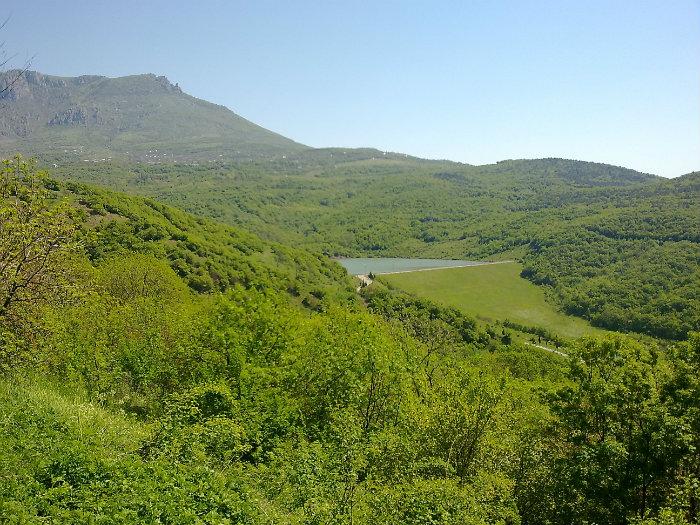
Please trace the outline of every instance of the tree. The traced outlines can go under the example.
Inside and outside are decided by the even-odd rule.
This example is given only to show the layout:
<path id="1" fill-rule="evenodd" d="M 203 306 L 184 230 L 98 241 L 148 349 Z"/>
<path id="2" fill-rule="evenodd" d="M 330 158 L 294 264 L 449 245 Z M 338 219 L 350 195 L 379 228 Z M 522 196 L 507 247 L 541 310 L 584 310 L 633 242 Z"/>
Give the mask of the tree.
<path id="1" fill-rule="evenodd" d="M 562 388 L 550 398 L 550 406 L 556 418 L 557 437 L 566 452 L 556 460 L 552 476 L 560 485 L 560 501 L 557 506 L 559 517 L 553 521 L 564 522 L 627 523 L 631 518 L 644 519 L 657 512 L 669 495 L 669 489 L 685 449 L 684 421 L 661 403 L 665 373 L 656 354 L 634 341 L 618 338 L 606 340 L 584 340 L 572 352 L 569 377 L 573 384 Z"/>
<path id="2" fill-rule="evenodd" d="M 700 332 L 691 332 L 687 341 L 679 343 L 672 351 L 673 359 L 673 374 L 671 380 L 664 388 L 664 401 L 671 413 L 685 422 L 686 429 L 686 450 L 678 472 L 677 484 L 671 502 L 671 508 L 666 511 L 684 515 L 689 523 L 700 523 L 700 357 Z"/>
<path id="3" fill-rule="evenodd" d="M 48 183 L 45 174 L 36 171 L 34 163 L 17 156 L 12 159 L 2 161 L 0 169 L 0 320 L 12 322 L 23 319 L 27 309 L 59 297 L 67 290 L 67 286 L 71 280 L 70 257 L 79 246 L 76 239 L 77 227 L 75 210 L 65 201 L 53 202 L 46 187 Z"/>
<path id="4" fill-rule="evenodd" d="M 0 84 L 0 98 L 2 98 L 3 94 L 9 91 L 16 82 L 28 71 L 31 64 L 31 59 L 29 59 L 19 68 L 8 72 L 6 76 Z M 5 48 L 5 42 L 0 42 L 0 73 L 10 64 L 14 57 L 8 54 Z M 0 25 L 0 31 L 6 26 L 9 21 L 9 16 Z"/>

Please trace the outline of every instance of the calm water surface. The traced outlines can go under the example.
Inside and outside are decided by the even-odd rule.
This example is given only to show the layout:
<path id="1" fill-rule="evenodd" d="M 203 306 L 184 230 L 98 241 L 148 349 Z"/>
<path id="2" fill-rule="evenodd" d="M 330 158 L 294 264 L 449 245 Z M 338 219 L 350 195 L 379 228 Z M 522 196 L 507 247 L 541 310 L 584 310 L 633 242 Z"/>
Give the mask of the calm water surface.
<path id="1" fill-rule="evenodd" d="M 367 274 L 371 272 L 376 274 L 435 268 L 443 268 L 469 266 L 484 264 L 483 262 L 460 260 L 430 259 L 412 258 L 339 258 L 335 260 L 345 267 L 349 274 L 354 275 Z"/>

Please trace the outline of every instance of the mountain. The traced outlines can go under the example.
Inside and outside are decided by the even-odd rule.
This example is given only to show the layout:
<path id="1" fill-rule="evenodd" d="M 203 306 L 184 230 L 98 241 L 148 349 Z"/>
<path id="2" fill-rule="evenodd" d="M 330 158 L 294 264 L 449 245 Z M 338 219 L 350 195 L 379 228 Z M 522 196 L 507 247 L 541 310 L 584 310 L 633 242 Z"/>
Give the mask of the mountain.
<path id="1" fill-rule="evenodd" d="M 1 523 L 231 523 L 297 525 L 302 523 L 371 524 L 438 523 L 445 525 L 612 523 L 623 525 L 697 524 L 700 373 L 700 193 L 698 172 L 670 181 L 613 166 L 561 159 L 510 160 L 483 167 L 421 159 L 370 149 L 308 149 L 273 155 L 269 145 L 237 160 L 208 161 L 202 141 L 164 162 L 147 150 L 129 161 L 141 129 L 108 132 L 103 113 L 88 111 L 68 80 L 47 78 L 6 93 L 6 121 L 26 136 L 5 140 L 44 152 L 65 129 L 84 139 L 83 150 L 111 137 L 105 162 L 86 162 L 67 148 L 52 162 L 55 181 L 19 158 L 0 165 L 0 491 Z M 488 278 L 443 281 L 439 289 L 473 298 L 479 321 L 455 308 L 423 298 L 422 290 L 438 288 L 427 281 L 410 296 L 394 281 L 359 287 L 321 251 L 349 254 L 518 259 L 523 266 Z M 519 323 L 546 299 L 600 327 L 687 341 L 663 341 L 604 334 L 574 342 L 562 337 L 559 311 L 545 326 Z M 151 128 L 186 95 L 162 79 L 155 95 L 139 95 L 155 113 L 140 117 Z M 520 316 L 493 322 L 483 315 L 493 299 Z M 54 79 L 66 100 L 41 106 Z M 547 293 L 520 293 L 518 272 Z M 146 196 L 126 195 L 76 182 L 88 181 Z M 158 136 L 172 137 L 193 123 L 185 120 Z M 120 159 L 111 145 L 133 141 Z M 107 104 L 117 121 L 126 111 Z M 254 127 L 241 140 L 266 132 Z M 154 79 L 139 77 L 146 92 Z"/>
<path id="2" fill-rule="evenodd" d="M 112 78 L 100 76 L 59 77 L 28 71 L 0 96 L 0 154 L 10 154 L 16 151 L 52 159 L 104 160 L 111 158 L 133 159 L 148 162 L 202 161 L 225 159 L 267 158 L 302 151 L 307 147 L 254 124 L 223 107 L 188 95 L 165 77 L 149 74 Z M 16 71 L 0 72 L 0 86 L 15 77 Z"/>
<path id="3" fill-rule="evenodd" d="M 551 290 L 551 296 L 565 312 L 583 317 L 598 326 L 616 330 L 641 332 L 666 338 L 682 338 L 699 327 L 700 275 L 696 270 L 700 254 L 697 177 L 692 175 L 673 181 L 611 165 L 556 158 L 508 160 L 480 167 L 442 160 L 428 160 L 372 149 L 311 149 L 262 129 L 219 106 L 190 97 L 163 77 L 147 75 L 111 79 L 103 77 L 59 78 L 30 72 L 2 96 L 0 155 L 20 150 L 42 158 L 57 176 L 151 197 L 198 215 L 243 227 L 269 241 L 336 255 L 418 257 L 469 259 L 520 259 L 524 277 Z M 189 275 L 195 287 L 217 288 L 220 268 L 208 275 L 202 265 Z M 308 302 L 318 295 L 310 279 L 301 295 Z M 175 259 L 189 260 L 191 256 L 179 254 Z M 298 295 L 297 285 L 286 285 Z"/>

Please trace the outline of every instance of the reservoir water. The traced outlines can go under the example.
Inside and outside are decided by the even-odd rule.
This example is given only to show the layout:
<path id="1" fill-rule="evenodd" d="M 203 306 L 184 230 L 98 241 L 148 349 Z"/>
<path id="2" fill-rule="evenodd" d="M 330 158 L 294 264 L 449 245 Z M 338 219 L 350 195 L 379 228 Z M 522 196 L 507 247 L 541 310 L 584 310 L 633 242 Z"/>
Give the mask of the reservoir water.
<path id="1" fill-rule="evenodd" d="M 413 258 L 338 258 L 337 261 L 352 275 L 365 275 L 371 272 L 376 274 L 443 268 L 474 266 L 488 263 L 484 262 L 461 260 L 431 259 Z"/>

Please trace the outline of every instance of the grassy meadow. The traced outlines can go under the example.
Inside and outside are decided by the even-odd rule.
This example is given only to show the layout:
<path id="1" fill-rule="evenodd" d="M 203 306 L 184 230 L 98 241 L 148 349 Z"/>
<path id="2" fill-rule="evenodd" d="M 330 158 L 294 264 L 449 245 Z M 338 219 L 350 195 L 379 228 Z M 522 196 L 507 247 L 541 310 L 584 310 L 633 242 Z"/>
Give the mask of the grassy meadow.
<path id="1" fill-rule="evenodd" d="M 546 301 L 543 289 L 529 281 L 520 277 L 522 264 L 514 262 L 490 265 L 388 274 L 382 275 L 380 280 L 395 288 L 457 308 L 468 314 L 488 322 L 508 320 L 530 326 L 539 326 L 562 336 L 575 337 L 603 332 L 582 319 L 566 315 L 558 311 L 556 307 Z"/>

